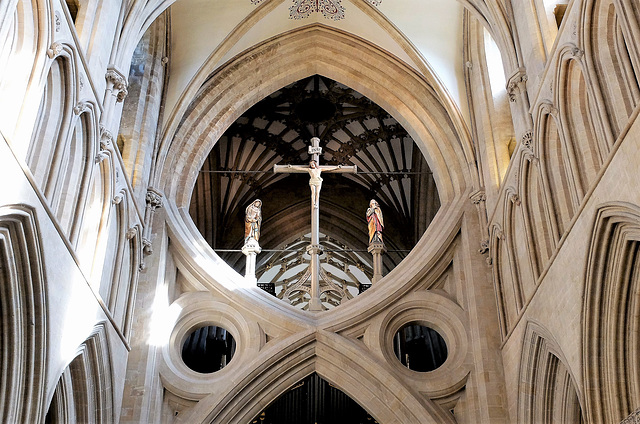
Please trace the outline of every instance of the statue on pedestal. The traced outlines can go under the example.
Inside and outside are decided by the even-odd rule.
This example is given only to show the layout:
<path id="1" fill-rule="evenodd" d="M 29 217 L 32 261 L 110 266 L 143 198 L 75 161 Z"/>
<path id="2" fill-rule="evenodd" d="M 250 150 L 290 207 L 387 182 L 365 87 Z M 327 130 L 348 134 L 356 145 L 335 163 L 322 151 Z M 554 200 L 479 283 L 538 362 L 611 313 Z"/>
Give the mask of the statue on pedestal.
<path id="1" fill-rule="evenodd" d="M 245 223 L 245 244 L 252 238 L 257 242 L 260 237 L 260 230 L 262 219 L 262 215 L 261 211 L 262 201 L 257 199 L 246 208 Z"/>
<path id="2" fill-rule="evenodd" d="M 366 216 L 368 224 L 369 242 L 370 245 L 374 243 L 383 243 L 382 233 L 384 226 L 383 216 L 381 210 L 377 201 L 372 199 L 370 202 L 369 208 L 367 209 Z"/>

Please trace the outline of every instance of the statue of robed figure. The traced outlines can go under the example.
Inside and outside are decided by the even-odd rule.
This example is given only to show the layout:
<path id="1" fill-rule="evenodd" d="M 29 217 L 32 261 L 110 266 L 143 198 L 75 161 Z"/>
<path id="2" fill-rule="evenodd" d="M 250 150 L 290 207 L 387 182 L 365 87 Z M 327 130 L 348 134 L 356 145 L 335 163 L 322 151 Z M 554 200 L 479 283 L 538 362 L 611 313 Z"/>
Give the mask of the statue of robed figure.
<path id="1" fill-rule="evenodd" d="M 384 228 L 384 224 L 383 217 L 379 204 L 376 200 L 371 200 L 368 208 L 366 214 L 366 218 L 368 223 L 369 243 L 370 245 L 374 243 L 383 243 L 382 232 Z"/>

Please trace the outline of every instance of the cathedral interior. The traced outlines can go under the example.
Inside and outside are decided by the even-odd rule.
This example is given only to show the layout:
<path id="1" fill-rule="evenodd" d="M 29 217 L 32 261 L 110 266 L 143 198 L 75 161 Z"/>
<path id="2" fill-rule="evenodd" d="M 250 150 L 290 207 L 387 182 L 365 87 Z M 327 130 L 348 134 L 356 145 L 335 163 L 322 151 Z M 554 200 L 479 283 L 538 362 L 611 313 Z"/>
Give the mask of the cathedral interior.
<path id="1" fill-rule="evenodd" d="M 1 0 L 0 13 L 0 423 L 214 423 L 219 424 L 640 423 L 640 118 L 640 3 L 636 0 Z"/>

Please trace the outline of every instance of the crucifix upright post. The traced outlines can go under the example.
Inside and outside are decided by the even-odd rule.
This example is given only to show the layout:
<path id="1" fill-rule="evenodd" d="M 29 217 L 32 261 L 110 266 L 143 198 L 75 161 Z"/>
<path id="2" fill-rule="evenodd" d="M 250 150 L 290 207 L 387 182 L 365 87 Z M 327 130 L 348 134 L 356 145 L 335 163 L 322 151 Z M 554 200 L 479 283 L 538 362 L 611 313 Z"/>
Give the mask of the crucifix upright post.
<path id="1" fill-rule="evenodd" d="M 311 201 L 311 244 L 306 248 L 311 257 L 311 287 L 309 307 L 309 311 L 321 311 L 323 308 L 320 299 L 320 284 L 319 280 L 320 268 L 319 256 L 322 252 L 319 243 L 319 197 L 322 184 L 321 172 L 336 173 L 357 173 L 357 167 L 340 165 L 336 166 L 320 166 L 319 161 L 322 149 L 319 145 L 320 139 L 314 136 L 311 141 L 308 151 L 312 158 L 308 166 L 302 165 L 274 165 L 274 173 L 309 173 L 310 177 Z"/>

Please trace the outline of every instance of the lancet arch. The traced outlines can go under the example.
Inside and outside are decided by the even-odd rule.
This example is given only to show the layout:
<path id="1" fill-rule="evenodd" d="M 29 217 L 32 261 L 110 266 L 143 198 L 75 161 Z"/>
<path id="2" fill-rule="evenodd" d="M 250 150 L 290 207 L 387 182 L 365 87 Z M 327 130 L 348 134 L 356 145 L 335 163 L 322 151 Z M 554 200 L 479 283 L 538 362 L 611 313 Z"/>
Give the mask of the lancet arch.
<path id="1" fill-rule="evenodd" d="M 47 357 L 47 322 L 44 266 L 36 219 L 34 211 L 21 205 L 0 207 L 0 304 L 2 333 L 0 337 L 1 350 L 0 357 L 0 388 L 0 419 L 4 422 L 40 422 L 44 416 L 45 406 L 44 400 Z"/>
<path id="2" fill-rule="evenodd" d="M 585 278 L 586 282 L 583 309 L 583 354 L 586 417 L 591 422 L 614 422 L 621 421 L 636 409 L 640 393 L 640 380 L 634 360 L 639 354 L 638 324 L 634 318 L 640 313 L 640 308 L 637 301 L 637 294 L 640 289 L 640 210 L 636 205 L 625 203 L 609 203 L 601 206 L 597 212 L 592 234 Z"/>

